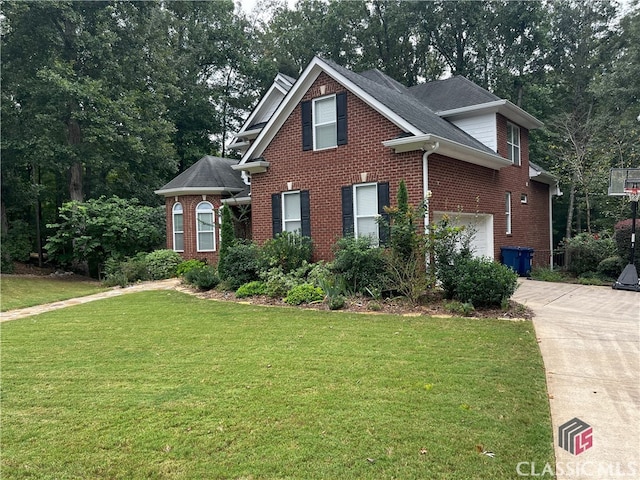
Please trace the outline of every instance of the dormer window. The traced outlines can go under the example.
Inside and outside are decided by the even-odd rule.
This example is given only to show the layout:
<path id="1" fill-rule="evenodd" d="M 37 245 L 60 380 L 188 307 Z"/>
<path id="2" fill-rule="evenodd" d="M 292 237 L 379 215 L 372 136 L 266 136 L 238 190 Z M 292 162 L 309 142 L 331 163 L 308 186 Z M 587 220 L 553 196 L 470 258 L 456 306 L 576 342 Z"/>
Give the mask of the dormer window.
<path id="1" fill-rule="evenodd" d="M 520 128 L 512 123 L 507 123 L 507 158 L 515 165 L 521 166 L 521 159 L 520 136 Z"/>

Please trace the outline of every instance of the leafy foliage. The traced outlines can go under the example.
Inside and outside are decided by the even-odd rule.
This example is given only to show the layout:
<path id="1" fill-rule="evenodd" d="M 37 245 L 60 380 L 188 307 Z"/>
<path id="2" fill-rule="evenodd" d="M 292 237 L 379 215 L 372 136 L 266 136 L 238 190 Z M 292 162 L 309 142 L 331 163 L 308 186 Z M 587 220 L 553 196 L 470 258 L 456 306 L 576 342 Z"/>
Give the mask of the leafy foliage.
<path id="1" fill-rule="evenodd" d="M 104 267 L 104 271 L 105 277 L 103 283 L 108 286 L 113 286 L 118 285 L 124 287 L 138 281 L 149 280 L 149 272 L 147 266 L 147 255 L 144 251 L 132 257 L 122 260 L 112 257 L 106 260 Z"/>
<path id="2" fill-rule="evenodd" d="M 618 255 L 624 259 L 626 264 L 629 260 L 630 255 L 632 219 L 627 219 L 617 223 L 614 228 L 614 238 L 616 245 Z M 640 242 L 636 241 L 636 248 L 635 261 L 636 269 L 640 272 Z M 640 238 L 640 219 L 636 219 L 636 239 Z"/>
<path id="3" fill-rule="evenodd" d="M 601 261 L 616 254 L 617 250 L 613 239 L 607 236 L 601 237 L 585 233 L 581 233 L 570 239 L 565 239 L 564 244 L 565 251 L 569 262 L 566 267 L 568 271 L 578 276 L 588 272 L 595 272 Z"/>
<path id="4" fill-rule="evenodd" d="M 84 202 L 68 202 L 59 209 L 59 219 L 57 223 L 48 225 L 53 233 L 49 236 L 46 246 L 50 260 L 60 265 L 71 266 L 87 266 L 90 271 L 95 274 L 100 266 L 110 257 L 120 258 L 131 257 L 141 251 L 150 251 L 164 243 L 165 231 L 165 209 L 142 206 L 136 199 L 127 200 L 116 197 L 102 197 Z"/>
<path id="5" fill-rule="evenodd" d="M 270 267 L 280 267 L 284 273 L 288 273 L 299 268 L 305 263 L 311 263 L 312 260 L 313 246 L 311 238 L 294 233 L 284 231 L 280 233 L 274 238 L 267 241 L 262 247 L 262 252 L 265 263 Z"/>
<path id="6" fill-rule="evenodd" d="M 192 285 L 201 290 L 209 290 L 216 287 L 220 283 L 220 279 L 216 271 L 212 266 L 205 265 L 203 266 L 191 269 L 186 272 L 184 278 L 187 283 Z"/>
<path id="7" fill-rule="evenodd" d="M 262 295 L 266 294 L 267 290 L 267 286 L 264 282 L 260 281 L 253 281 L 242 285 L 236 290 L 235 294 L 237 298 L 243 298 L 253 296 Z"/>
<path id="8" fill-rule="evenodd" d="M 207 264 L 203 261 L 195 259 L 190 259 L 182 262 L 177 266 L 176 271 L 177 276 L 182 277 L 186 275 L 186 273 L 193 269 L 205 267 Z"/>
<path id="9" fill-rule="evenodd" d="M 260 249 L 255 243 L 246 241 L 236 240 L 233 244 L 229 246 L 225 257 L 225 261 L 222 265 L 218 264 L 218 272 L 221 278 L 231 289 L 236 290 L 242 285 L 251 281 L 258 279 L 258 273 L 260 270 Z"/>
<path id="10" fill-rule="evenodd" d="M 455 268 L 458 278 L 453 293 L 453 298 L 465 303 L 469 303 L 475 307 L 481 307 L 500 306 L 513 295 L 517 287 L 517 281 L 518 275 L 508 267 L 486 258 L 467 258 L 456 263 Z"/>
<path id="11" fill-rule="evenodd" d="M 347 289 L 351 293 L 359 293 L 367 296 L 368 289 L 375 290 L 384 289 L 386 285 L 386 266 L 383 249 L 372 246 L 371 241 L 368 237 L 355 238 L 351 237 L 346 237 L 339 240 L 336 245 L 335 259 L 330 268 L 343 278 Z"/>
<path id="12" fill-rule="evenodd" d="M 321 288 L 320 288 L 308 283 L 295 286 L 291 289 L 284 300 L 287 303 L 291 305 L 299 305 L 305 303 L 309 304 L 310 303 L 319 302 L 323 300 L 325 295 Z"/>
<path id="13" fill-rule="evenodd" d="M 1 260 L 0 265 L 0 272 L 5 273 L 12 273 L 13 269 L 13 261 L 24 262 L 28 261 L 32 252 L 33 236 L 33 231 L 26 221 L 17 220 L 12 223 L 10 228 L 6 231 L 1 232 L 0 237 L 0 241 L 2 248 L 0 256 Z"/>
<path id="14" fill-rule="evenodd" d="M 220 247 L 218 261 L 218 269 L 221 279 L 225 280 L 227 273 L 226 267 L 227 255 L 228 250 L 235 243 L 235 238 L 232 214 L 230 207 L 226 205 L 223 205 L 221 213 L 222 218 Z"/>
<path id="15" fill-rule="evenodd" d="M 152 280 L 160 280 L 175 277 L 177 274 L 177 269 L 183 260 L 179 253 L 172 250 L 162 249 L 147 254 L 146 259 L 147 268 L 149 273 L 149 278 Z"/>

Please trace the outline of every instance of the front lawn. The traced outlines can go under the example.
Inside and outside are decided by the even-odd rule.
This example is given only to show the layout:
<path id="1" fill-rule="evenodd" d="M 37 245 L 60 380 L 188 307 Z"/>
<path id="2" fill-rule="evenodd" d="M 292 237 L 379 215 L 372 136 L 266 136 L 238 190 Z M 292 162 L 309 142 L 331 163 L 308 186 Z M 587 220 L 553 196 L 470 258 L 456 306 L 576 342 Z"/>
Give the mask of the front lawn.
<path id="1" fill-rule="evenodd" d="M 2 419 L 1 458 L 2 478 L 120 478 L 197 479 L 238 478 L 265 479 L 379 479 L 383 478 L 474 479 L 514 479 L 518 462 L 553 463 L 552 433 L 543 367 L 531 322 L 349 314 L 207 301 L 173 291 L 139 293 L 100 301 L 6 323 L 2 327 Z"/>
<path id="2" fill-rule="evenodd" d="M 74 277 L 67 278 L 27 276 L 1 275 L 0 280 L 0 310 L 4 311 L 55 302 L 92 294 L 108 290 L 97 281 L 91 281 Z"/>

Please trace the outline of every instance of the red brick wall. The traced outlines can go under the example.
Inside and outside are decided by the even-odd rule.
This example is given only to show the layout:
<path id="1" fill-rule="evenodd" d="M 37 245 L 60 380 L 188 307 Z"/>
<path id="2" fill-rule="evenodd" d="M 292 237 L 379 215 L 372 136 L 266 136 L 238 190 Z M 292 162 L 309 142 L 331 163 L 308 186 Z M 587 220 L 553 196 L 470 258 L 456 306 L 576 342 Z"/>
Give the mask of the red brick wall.
<path id="1" fill-rule="evenodd" d="M 266 173 L 252 175 L 252 205 L 253 239 L 260 243 L 272 237 L 271 210 L 271 194 L 286 191 L 288 182 L 292 182 L 292 190 L 309 190 L 311 209 L 311 233 L 315 247 L 315 259 L 332 259 L 332 247 L 342 234 L 341 187 L 362 182 L 360 173 L 367 172 L 366 182 L 390 182 L 391 204 L 395 203 L 398 184 L 402 178 L 407 184 L 410 203 L 417 205 L 423 196 L 422 151 L 397 154 L 382 145 L 382 141 L 396 138 L 403 131 L 349 92 L 347 100 L 348 122 L 348 144 L 321 151 L 302 151 L 300 106 L 296 107 L 262 155 L 271 165 Z M 497 171 L 434 154 L 429 157 L 429 187 L 433 194 L 429 211 L 458 211 L 494 214 L 494 236 L 495 258 L 500 260 L 500 247 L 509 245 L 533 247 L 536 251 L 535 262 L 548 264 L 549 243 L 548 208 L 548 187 L 530 181 L 528 170 L 528 130 L 521 128 L 522 166 L 510 166 Z M 323 72 L 302 100 L 320 97 L 320 85 L 325 87 L 325 95 L 346 90 Z M 498 151 L 506 158 L 506 119 L 498 114 Z M 512 191 L 512 235 L 506 235 L 505 205 L 505 191 Z M 522 205 L 519 198 L 523 192 L 528 195 L 528 205 Z M 536 228 L 530 227 L 535 220 Z"/>
<path id="2" fill-rule="evenodd" d="M 210 264 L 216 264 L 218 259 L 219 237 L 218 221 L 217 217 L 218 209 L 221 205 L 221 196 L 215 195 L 199 195 L 186 195 L 177 197 L 177 201 L 181 203 L 183 208 L 184 242 L 184 252 L 181 252 L 182 257 L 186 259 L 196 259 L 205 261 Z M 208 201 L 213 205 L 216 222 L 216 252 L 197 252 L 197 242 L 196 219 L 195 210 L 198 204 L 203 201 Z M 167 249 L 173 249 L 173 207 L 176 202 L 176 197 L 172 196 L 165 199 L 167 219 Z"/>

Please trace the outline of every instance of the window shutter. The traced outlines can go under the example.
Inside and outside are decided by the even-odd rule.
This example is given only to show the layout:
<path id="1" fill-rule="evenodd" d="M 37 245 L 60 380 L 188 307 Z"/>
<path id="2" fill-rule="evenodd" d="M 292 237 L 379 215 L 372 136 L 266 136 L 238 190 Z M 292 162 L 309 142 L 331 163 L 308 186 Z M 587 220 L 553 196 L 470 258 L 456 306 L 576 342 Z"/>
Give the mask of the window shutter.
<path id="1" fill-rule="evenodd" d="M 354 224 L 353 201 L 353 193 L 352 186 L 343 186 L 342 189 L 342 210 L 343 232 L 343 237 L 350 237 L 354 236 Z"/>
<path id="2" fill-rule="evenodd" d="M 379 239 L 380 245 L 386 245 L 389 240 L 389 214 L 383 208 L 390 205 L 389 196 L 389 185 L 388 181 L 383 183 L 379 183 L 377 187 L 378 199 L 378 212 L 384 220 L 384 223 L 379 225 Z"/>
<path id="3" fill-rule="evenodd" d="M 302 145 L 303 151 L 313 150 L 313 135 L 312 112 L 312 105 L 311 101 L 302 101 L 301 104 L 302 130 Z"/>
<path id="4" fill-rule="evenodd" d="M 301 224 L 301 232 L 302 236 L 311 237 L 310 212 L 310 206 L 309 191 L 305 190 L 300 192 L 300 196 Z"/>
<path id="5" fill-rule="evenodd" d="M 282 232 L 282 213 L 281 198 L 281 194 L 275 192 L 272 196 L 272 223 L 273 237 L 277 237 L 275 236 Z"/>
<path id="6" fill-rule="evenodd" d="M 337 137 L 337 145 L 347 145 L 347 92 L 341 92 L 336 95 L 336 99 Z"/>

